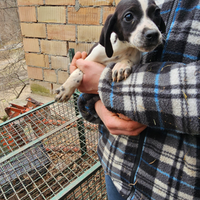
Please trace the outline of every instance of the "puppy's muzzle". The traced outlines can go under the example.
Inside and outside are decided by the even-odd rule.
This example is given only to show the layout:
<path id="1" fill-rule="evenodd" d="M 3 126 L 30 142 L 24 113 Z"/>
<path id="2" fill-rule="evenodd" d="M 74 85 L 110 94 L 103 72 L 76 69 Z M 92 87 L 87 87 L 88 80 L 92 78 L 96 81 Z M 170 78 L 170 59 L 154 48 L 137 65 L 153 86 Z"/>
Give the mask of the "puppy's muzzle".
<path id="1" fill-rule="evenodd" d="M 144 36 L 147 42 L 154 43 L 158 43 L 159 34 L 157 30 L 146 30 L 144 34 Z"/>
<path id="2" fill-rule="evenodd" d="M 144 28 L 141 34 L 140 41 L 139 45 L 137 45 L 138 49 L 140 49 L 140 51 L 147 52 L 151 51 L 156 48 L 156 47 L 162 43 L 162 37 L 159 31 L 155 29 L 149 29 L 145 28 L 145 30 Z"/>

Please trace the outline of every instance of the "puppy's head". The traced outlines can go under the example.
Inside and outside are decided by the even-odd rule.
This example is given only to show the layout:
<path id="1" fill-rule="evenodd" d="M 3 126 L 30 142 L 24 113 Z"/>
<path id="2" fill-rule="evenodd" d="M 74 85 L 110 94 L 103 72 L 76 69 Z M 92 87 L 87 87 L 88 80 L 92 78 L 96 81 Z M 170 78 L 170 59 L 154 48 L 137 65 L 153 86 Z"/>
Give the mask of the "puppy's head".
<path id="1" fill-rule="evenodd" d="M 162 35 L 165 31 L 165 25 L 163 20 L 160 14 L 160 10 L 153 0 L 121 0 L 116 9 L 114 15 L 109 15 L 102 30 L 100 38 L 100 44 L 104 46 L 108 57 L 112 57 L 113 51 L 112 45 L 110 39 L 111 33 L 114 32 L 117 34 L 119 40 L 129 42 L 132 47 L 137 49 L 143 52 L 148 52 L 156 48 L 160 44 L 162 43 Z"/>

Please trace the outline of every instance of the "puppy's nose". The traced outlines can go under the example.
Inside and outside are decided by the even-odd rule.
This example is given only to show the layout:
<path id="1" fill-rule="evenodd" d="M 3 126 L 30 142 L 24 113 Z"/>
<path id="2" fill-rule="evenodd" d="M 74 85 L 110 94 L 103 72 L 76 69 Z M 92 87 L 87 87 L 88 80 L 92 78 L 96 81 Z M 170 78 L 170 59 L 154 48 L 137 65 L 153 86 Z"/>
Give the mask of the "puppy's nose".
<path id="1" fill-rule="evenodd" d="M 152 42 L 158 39 L 159 34 L 158 33 L 156 30 L 146 30 L 144 34 L 144 35 L 147 40 Z"/>

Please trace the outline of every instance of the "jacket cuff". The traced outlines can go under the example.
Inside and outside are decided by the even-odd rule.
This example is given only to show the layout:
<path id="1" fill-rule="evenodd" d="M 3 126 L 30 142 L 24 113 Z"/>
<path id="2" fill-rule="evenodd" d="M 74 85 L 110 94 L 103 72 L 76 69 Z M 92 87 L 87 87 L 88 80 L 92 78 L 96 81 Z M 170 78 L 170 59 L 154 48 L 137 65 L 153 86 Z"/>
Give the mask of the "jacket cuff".
<path id="1" fill-rule="evenodd" d="M 79 96 L 78 101 L 78 107 L 80 112 L 84 119 L 92 123 L 98 124 L 102 121 L 101 120 L 97 114 L 95 108 L 95 104 L 99 99 L 100 101 L 99 95 L 95 94 L 87 94 L 83 93 Z"/>

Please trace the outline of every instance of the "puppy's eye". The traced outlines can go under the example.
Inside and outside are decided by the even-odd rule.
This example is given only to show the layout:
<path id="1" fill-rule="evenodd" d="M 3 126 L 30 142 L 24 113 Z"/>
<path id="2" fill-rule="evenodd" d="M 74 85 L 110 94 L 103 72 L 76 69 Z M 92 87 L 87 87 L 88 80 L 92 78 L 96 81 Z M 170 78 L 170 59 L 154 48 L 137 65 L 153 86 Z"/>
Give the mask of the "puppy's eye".
<path id="1" fill-rule="evenodd" d="M 133 14 L 129 12 L 130 13 L 126 13 L 124 17 L 124 21 L 127 22 L 132 22 L 134 17 L 133 18 Z"/>
<path id="2" fill-rule="evenodd" d="M 161 16 L 160 15 L 160 9 L 158 8 L 156 8 L 154 12 L 154 16 L 157 17 Z"/>

